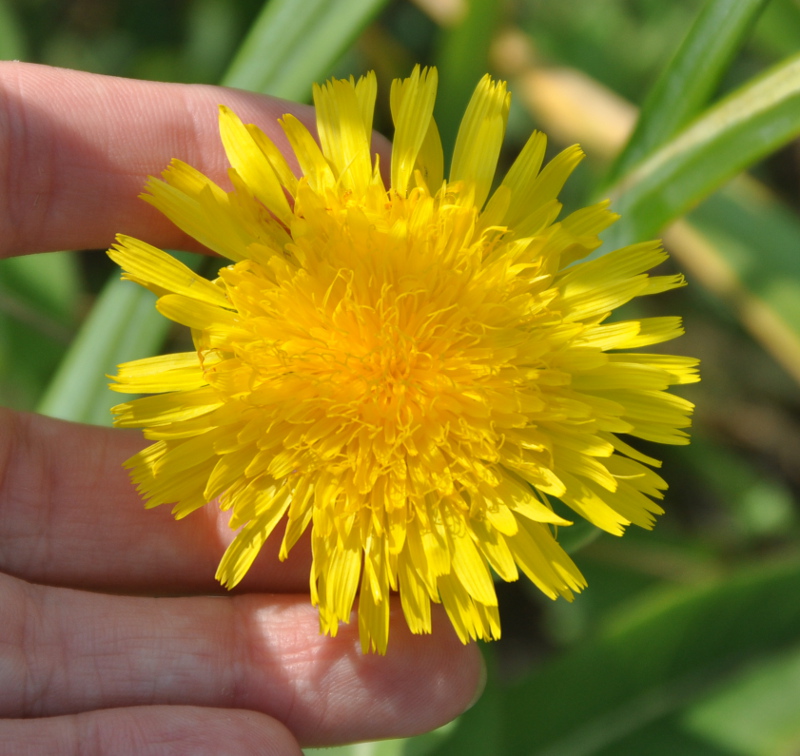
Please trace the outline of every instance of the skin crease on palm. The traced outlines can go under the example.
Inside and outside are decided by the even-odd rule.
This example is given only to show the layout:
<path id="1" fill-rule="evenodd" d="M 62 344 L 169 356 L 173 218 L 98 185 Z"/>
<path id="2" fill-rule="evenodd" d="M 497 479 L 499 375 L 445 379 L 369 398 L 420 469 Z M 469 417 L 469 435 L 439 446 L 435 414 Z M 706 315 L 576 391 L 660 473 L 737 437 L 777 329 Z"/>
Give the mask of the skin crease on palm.
<path id="1" fill-rule="evenodd" d="M 319 636 L 317 616 L 307 594 L 310 555 L 307 543 L 299 544 L 285 563 L 277 561 L 277 539 L 271 539 L 240 588 L 231 596 L 213 580 L 216 565 L 232 536 L 216 507 L 208 507 L 175 524 L 167 506 L 147 512 L 120 464 L 146 444 L 139 433 L 81 426 L 0 408 L 0 752 L 0 756 L 47 753 L 56 756 L 117 756 L 299 754 L 301 746 L 406 736 L 440 726 L 467 708 L 481 687 L 483 667 L 475 645 L 463 646 L 440 611 L 431 636 L 412 636 L 407 629 L 398 603 L 394 604 L 388 656 L 360 653 L 357 622 L 342 627 L 337 638 Z M 202 251 L 138 196 L 148 175 L 159 175 L 172 157 L 181 159 L 226 186 L 226 162 L 217 131 L 217 105 L 224 102 L 248 122 L 257 123 L 282 149 L 289 150 L 275 120 L 287 111 L 312 124 L 312 108 L 235 90 L 125 80 L 21 63 L 0 63 L 0 257 L 54 250 L 108 247 L 118 231 L 161 247 Z M 374 146 L 387 166 L 388 143 L 377 137 Z"/>

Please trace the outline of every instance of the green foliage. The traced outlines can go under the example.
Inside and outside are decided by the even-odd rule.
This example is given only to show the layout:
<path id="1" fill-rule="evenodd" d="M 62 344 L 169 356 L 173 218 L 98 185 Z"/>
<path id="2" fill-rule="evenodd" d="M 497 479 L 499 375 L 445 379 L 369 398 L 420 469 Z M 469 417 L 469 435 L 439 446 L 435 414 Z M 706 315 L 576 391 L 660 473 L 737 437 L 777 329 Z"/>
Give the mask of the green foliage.
<path id="1" fill-rule="evenodd" d="M 531 71 L 545 77 L 552 67 L 568 68 L 642 106 L 637 127 L 617 155 L 592 155 L 570 184 L 571 204 L 610 194 L 623 219 L 606 234 L 611 246 L 663 233 L 677 268 L 686 271 L 690 287 L 646 303 L 645 315 L 684 313 L 688 333 L 678 349 L 702 357 L 704 382 L 684 393 L 699 404 L 693 445 L 668 452 L 664 474 L 671 485 L 663 517 L 652 534 L 633 530 L 618 540 L 591 530 L 563 532 L 590 584 L 574 603 L 550 603 L 521 587 L 501 602 L 505 639 L 486 650 L 492 675 L 482 700 L 455 723 L 419 738 L 320 751 L 337 756 L 528 754 L 539 756 L 786 756 L 800 751 L 800 633 L 797 496 L 800 491 L 800 220 L 798 213 L 800 106 L 800 6 L 793 0 L 653 0 L 470 2 L 461 18 L 430 17 L 407 0 L 395 1 L 199 0 L 178 4 L 3 0 L 0 4 L 0 55 L 114 74 L 181 81 L 216 82 L 306 101 L 312 81 L 376 68 L 382 87 L 417 61 L 439 65 L 441 84 L 436 116 L 446 143 L 451 142 L 472 87 L 486 70 L 509 76 L 515 102 L 509 126 L 510 158 L 531 129 L 548 123 L 548 113 L 532 107 L 525 93 Z M 167 335 L 167 322 L 155 313 L 149 293 L 119 281 L 100 286 L 108 270 L 98 256 L 63 254 L 0 262 L 0 399 L 8 405 L 91 422 L 108 423 L 108 407 L 119 399 L 103 386 L 115 363 L 156 352 Z M 530 46 L 507 71 L 497 71 L 511 28 Z M 555 129 L 550 144 L 560 146 L 565 138 Z"/>
<path id="2" fill-rule="evenodd" d="M 626 610 L 608 615 L 604 628 L 593 638 L 502 692 L 501 717 L 502 751 L 513 754 L 534 753 L 542 754 L 637 753 L 624 745 L 640 730 L 680 711 L 676 724 L 690 720 L 736 678 L 764 665 L 771 665 L 787 646 L 797 643 L 797 629 L 800 624 L 800 607 L 787 607 L 783 599 L 800 589 L 800 566 L 796 562 L 786 566 L 765 568 L 748 566 L 710 582 L 685 588 L 656 588 Z M 526 712 L 537 712 L 537 726 L 531 728 Z M 782 611 L 762 611 L 765 606 L 782 605 Z"/>
<path id="3" fill-rule="evenodd" d="M 107 285 L 81 327 L 37 407 L 37 411 L 50 416 L 102 425 L 109 425 L 110 407 L 121 400 L 107 389 L 108 375 L 115 373 L 117 364 L 130 360 L 133 355 L 157 352 L 163 342 L 170 325 L 166 319 L 154 316 L 155 297 L 149 291 L 124 285 L 122 281 L 114 280 Z"/>
<path id="4" fill-rule="evenodd" d="M 13 9 L 6 0 L 0 1 L 0 59 L 20 59 L 25 57 L 25 45 L 24 36 L 17 17 Z"/>
<path id="5" fill-rule="evenodd" d="M 222 81 L 225 85 L 269 93 L 273 95 L 295 100 L 310 101 L 311 83 L 323 77 L 365 25 L 374 17 L 384 4 L 386 0 L 309 0 L 300 4 L 291 0 L 271 0 L 253 25 Z"/>
<path id="6" fill-rule="evenodd" d="M 749 82 L 717 104 L 707 110 L 673 138 L 648 153 L 611 189 L 610 194 L 623 218 L 610 235 L 610 244 L 628 243 L 651 237 L 668 223 L 699 203 L 734 175 L 782 146 L 800 134 L 800 54 L 782 62 L 766 73 Z M 665 109 L 670 107 L 668 101 L 662 105 Z M 640 131 L 642 141 L 647 137 Z"/>
<path id="7" fill-rule="evenodd" d="M 644 157 L 662 145 L 701 110 L 718 86 L 752 27 L 754 21 L 766 4 L 766 0 L 717 0 L 704 6 L 674 57 L 651 88 L 644 103 L 634 132 L 608 173 L 607 180 L 614 180 L 631 168 Z"/>

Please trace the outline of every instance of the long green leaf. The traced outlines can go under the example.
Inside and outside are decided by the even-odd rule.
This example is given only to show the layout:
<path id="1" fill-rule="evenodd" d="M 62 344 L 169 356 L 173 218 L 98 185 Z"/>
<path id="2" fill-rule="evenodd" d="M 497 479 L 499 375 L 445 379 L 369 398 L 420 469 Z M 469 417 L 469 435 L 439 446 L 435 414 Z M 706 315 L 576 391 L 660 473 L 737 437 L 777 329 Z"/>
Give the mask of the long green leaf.
<path id="1" fill-rule="evenodd" d="M 597 638 L 539 670 L 506 691 L 502 709 L 503 748 L 497 753 L 545 756 L 582 756 L 602 752 L 615 753 L 614 744 L 662 717 L 703 699 L 716 687 L 725 682 L 731 674 L 800 640 L 800 604 L 789 599 L 800 591 L 800 563 L 794 562 L 780 566 L 748 568 L 705 585 L 659 591 L 618 618 Z"/>
<path id="2" fill-rule="evenodd" d="M 682 725 L 685 730 L 721 748 L 739 749 L 746 753 L 762 756 L 779 756 L 800 751 L 800 650 L 796 647 L 743 671 L 721 689 L 692 708 L 683 719 Z"/>
<path id="3" fill-rule="evenodd" d="M 736 671 L 683 709 L 673 712 L 593 753 L 598 756 L 675 756 L 786 756 L 800 752 L 800 650 L 796 646 L 786 651 L 765 658 Z"/>
<path id="4" fill-rule="evenodd" d="M 13 7 L 7 0 L 0 0 L 0 59 L 7 60 L 16 60 L 25 59 L 27 46 L 24 32 Z"/>
<path id="5" fill-rule="evenodd" d="M 607 182 L 612 183 L 642 159 L 673 136 L 697 114 L 713 94 L 768 0 L 708 0 L 673 59 L 664 69 L 645 100 L 634 133 L 610 170 Z"/>
<path id="6" fill-rule="evenodd" d="M 74 304 L 78 299 L 80 291 L 80 277 L 77 257 L 71 253 L 53 252 L 4 259 L 0 264 L 0 296 L 5 300 L 16 300 L 36 308 L 42 317 L 56 319 L 62 328 L 66 329 L 70 328 L 74 313 Z"/>
<path id="7" fill-rule="evenodd" d="M 264 11 L 254 24 L 248 37 L 242 45 L 222 83 L 229 86 L 263 92 L 293 100 L 309 100 L 311 92 L 310 85 L 328 71 L 352 41 L 385 4 L 388 0 L 305 0 L 299 4 L 296 0 L 273 0 L 266 4 Z"/>
<path id="8" fill-rule="evenodd" d="M 708 196 L 728 179 L 800 134 L 800 54 L 787 60 L 744 86 L 707 111 L 674 138 L 653 153 L 623 178 L 610 192 L 616 210 L 622 214 L 622 219 L 612 227 L 606 237 L 610 244 L 619 246 L 653 236 L 665 225 L 683 214 Z"/>
<path id="9" fill-rule="evenodd" d="M 117 364 L 150 353 L 162 343 L 171 323 L 161 316 L 153 317 L 155 298 L 150 292 L 116 279 L 106 286 L 81 328 L 37 408 L 40 413 L 55 417 L 102 425 L 110 424 L 110 407 L 122 401 L 119 395 L 113 393 L 107 388 L 108 380 L 106 375 L 114 373 Z"/>
<path id="10" fill-rule="evenodd" d="M 53 371 L 71 341 L 77 317 L 75 305 L 80 292 L 80 281 L 75 256 L 65 253 L 56 252 L 10 258 L 0 260 L 0 404 L 23 408 L 32 408 L 47 386 Z"/>
<path id="11" fill-rule="evenodd" d="M 797 253 L 800 236 L 800 222 L 795 214 L 754 180 L 742 177 L 714 195 L 688 215 L 686 220 L 669 227 L 664 236 L 666 243 L 690 278 L 702 285 L 730 307 L 740 322 L 796 381 L 800 383 L 800 257 Z"/>

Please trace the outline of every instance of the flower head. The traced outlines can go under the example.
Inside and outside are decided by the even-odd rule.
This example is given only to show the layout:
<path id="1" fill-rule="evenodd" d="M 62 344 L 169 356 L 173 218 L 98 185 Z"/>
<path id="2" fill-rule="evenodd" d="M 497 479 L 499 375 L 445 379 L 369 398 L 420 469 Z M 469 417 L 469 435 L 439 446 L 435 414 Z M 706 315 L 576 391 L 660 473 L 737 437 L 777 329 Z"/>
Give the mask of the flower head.
<path id="1" fill-rule="evenodd" d="M 115 390 L 155 394 L 116 406 L 116 425 L 142 428 L 154 443 L 126 463 L 149 506 L 170 503 L 178 519 L 216 499 L 237 531 L 216 575 L 229 588 L 240 582 L 268 537 L 282 538 L 281 559 L 310 527 L 313 557 L 310 585 L 323 630 L 335 636 L 340 622 L 349 620 L 357 594 L 362 646 L 386 652 L 390 596 L 396 590 L 412 632 L 431 632 L 431 602 L 442 603 L 461 639 L 500 637 L 500 626 L 492 573 L 509 582 L 521 571 L 549 597 L 571 597 L 585 585 L 580 572 L 556 540 L 556 527 L 571 524 L 551 508 L 552 496 L 601 529 L 619 535 L 629 523 L 651 528 L 666 483 L 651 469 L 660 465 L 621 438 L 686 444 L 691 403 L 667 392 L 670 386 L 696 380 L 694 359 L 632 351 L 681 334 L 679 317 L 608 321 L 613 310 L 634 298 L 682 286 L 682 276 L 646 274 L 666 257 L 656 241 L 634 245 L 585 261 L 599 245 L 598 234 L 616 218 L 602 202 L 559 219 L 558 192 L 583 155 L 577 146 L 567 149 L 542 168 L 546 137 L 535 132 L 495 192 L 490 193 L 510 105 L 505 84 L 485 77 L 476 88 L 460 127 L 448 179 L 444 179 L 442 149 L 433 116 L 437 71 L 415 69 L 410 78 L 392 84 L 391 109 L 396 128 L 388 189 L 370 152 L 376 77 L 330 82 L 314 89 L 319 142 L 290 114 L 280 121 L 302 170 L 298 178 L 266 135 L 221 106 L 219 130 L 231 165 L 229 193 L 179 160 L 149 184 L 146 199 L 197 240 L 232 261 L 213 282 L 199 276 L 162 251 L 123 235 L 109 253 L 129 278 L 157 292 L 160 313 L 192 329 L 195 350 L 120 365 Z"/>

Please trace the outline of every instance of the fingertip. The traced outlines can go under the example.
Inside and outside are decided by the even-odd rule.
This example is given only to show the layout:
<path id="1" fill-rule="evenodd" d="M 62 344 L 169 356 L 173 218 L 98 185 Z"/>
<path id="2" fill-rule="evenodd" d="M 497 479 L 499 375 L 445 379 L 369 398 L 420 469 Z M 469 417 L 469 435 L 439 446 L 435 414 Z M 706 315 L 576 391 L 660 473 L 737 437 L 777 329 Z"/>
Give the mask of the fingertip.
<path id="1" fill-rule="evenodd" d="M 430 635 L 415 635 L 410 632 L 398 606 L 393 613 L 393 637 L 390 641 L 388 654 L 395 679 L 394 695 L 397 711 L 403 714 L 399 721 L 405 729 L 400 736 L 408 736 L 430 731 L 451 721 L 476 703 L 482 693 L 486 683 L 486 666 L 478 645 L 474 642 L 465 644 L 459 639 L 441 606 L 433 606 L 432 611 L 433 629 Z M 377 673 L 388 682 L 387 670 L 376 669 Z"/>
<path id="2" fill-rule="evenodd" d="M 109 246 L 117 232 L 123 231 L 163 247 L 196 247 L 186 236 L 138 197 L 149 176 L 158 176 L 174 157 L 182 160 L 226 186 L 228 164 L 218 134 L 218 105 L 225 104 L 245 121 L 259 124 L 292 163 L 293 155 L 277 121 L 284 112 L 293 112 L 302 122 L 313 125 L 314 113 L 312 107 L 237 89 L 133 80 L 32 64 L 0 61 L 0 159 L 4 181 L 0 182 L 0 205 L 6 212 L 4 229 L 9 230 L 0 240 L 0 256 L 64 249 L 100 248 Z"/>
<path id="3" fill-rule="evenodd" d="M 393 601 L 388 649 L 386 654 L 362 653 L 356 622 L 340 626 L 337 638 L 319 637 L 313 670 L 306 670 L 307 684 L 328 706 L 310 706 L 309 698 L 294 713 L 304 718 L 301 741 L 305 745 L 333 744 L 365 740 L 408 737 L 430 731 L 447 723 L 465 711 L 478 700 L 486 682 L 486 670 L 481 651 L 475 643 L 462 644 L 441 607 L 433 606 L 433 633 L 423 635 L 412 634 L 405 621 L 397 598 Z M 295 731 L 292 720 L 283 720 Z M 308 716 L 309 711 L 316 711 L 316 716 Z"/>

